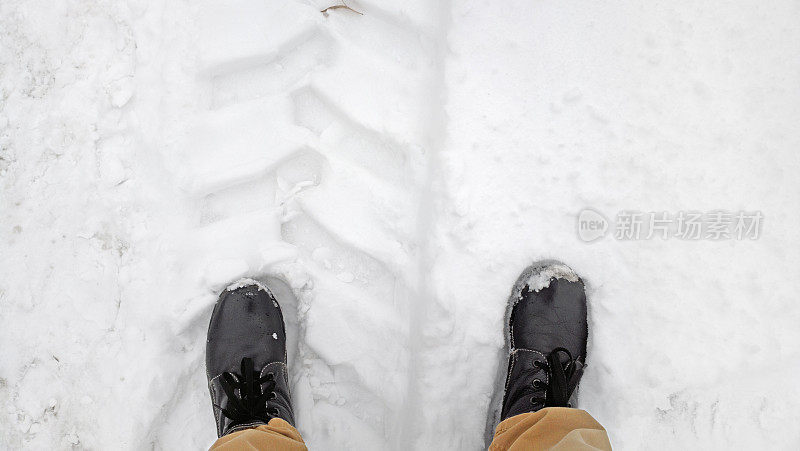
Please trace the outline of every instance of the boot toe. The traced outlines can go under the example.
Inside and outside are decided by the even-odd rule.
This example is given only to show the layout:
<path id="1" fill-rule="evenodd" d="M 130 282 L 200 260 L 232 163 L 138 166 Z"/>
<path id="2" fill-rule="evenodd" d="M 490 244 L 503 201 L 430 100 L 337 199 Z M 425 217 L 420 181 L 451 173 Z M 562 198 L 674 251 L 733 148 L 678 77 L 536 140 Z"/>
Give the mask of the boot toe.
<path id="1" fill-rule="evenodd" d="M 251 357 L 259 368 L 273 362 L 285 362 L 285 333 L 282 315 L 279 305 L 268 288 L 253 283 L 224 291 L 216 304 L 209 327 L 206 354 L 208 376 L 212 378 L 225 371 L 234 371 L 238 370 L 242 357 Z"/>
<path id="2" fill-rule="evenodd" d="M 532 349 L 546 354 L 559 347 L 567 348 L 573 356 L 584 359 L 586 355 L 586 343 L 588 336 L 586 295 L 583 282 L 578 278 L 571 280 L 565 278 L 551 277 L 546 285 L 533 290 L 527 285 L 523 287 L 518 301 L 513 308 L 511 316 L 512 342 L 513 347 L 519 349 Z"/>

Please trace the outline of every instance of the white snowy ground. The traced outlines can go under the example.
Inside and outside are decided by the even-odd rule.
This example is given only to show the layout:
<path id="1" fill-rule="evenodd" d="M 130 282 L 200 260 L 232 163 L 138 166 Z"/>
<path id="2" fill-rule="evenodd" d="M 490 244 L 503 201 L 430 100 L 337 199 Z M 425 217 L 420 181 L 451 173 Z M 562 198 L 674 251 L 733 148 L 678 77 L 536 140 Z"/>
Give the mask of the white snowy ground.
<path id="1" fill-rule="evenodd" d="M 349 1 L 363 16 L 341 9 L 319 13 L 336 0 L 143 1 L 3 0 L 0 7 L 0 447 L 6 449 L 205 449 L 215 438 L 203 360 L 207 322 L 219 290 L 241 276 L 284 280 L 281 297 L 292 333 L 291 378 L 299 429 L 312 449 L 480 449 L 501 348 L 504 305 L 514 279 L 531 261 L 557 257 L 587 279 L 591 309 L 590 365 L 581 386 L 581 404 L 606 427 L 619 449 L 797 449 L 800 445 L 798 260 L 800 215 L 800 4 L 796 1 L 575 1 Z M 617 211 L 760 210 L 764 215 L 762 236 L 756 241 L 602 240 L 588 245 L 576 237 L 576 214 L 587 206 L 612 217 Z"/>

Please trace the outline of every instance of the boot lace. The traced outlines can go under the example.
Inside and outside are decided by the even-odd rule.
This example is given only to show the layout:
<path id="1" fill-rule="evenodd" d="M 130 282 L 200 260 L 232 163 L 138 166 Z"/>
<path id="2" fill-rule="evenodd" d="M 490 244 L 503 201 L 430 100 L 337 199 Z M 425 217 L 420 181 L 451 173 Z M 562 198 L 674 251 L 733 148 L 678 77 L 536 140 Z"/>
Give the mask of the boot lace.
<path id="1" fill-rule="evenodd" d="M 577 386 L 583 372 L 583 368 L 567 349 L 560 347 L 555 349 L 546 356 L 546 361 L 534 360 L 533 365 L 538 368 L 545 370 L 549 377 L 549 382 L 545 383 L 539 379 L 534 379 L 532 386 L 537 392 L 529 399 L 533 403 L 543 403 L 549 407 L 571 407 L 569 400 L 572 393 Z M 563 364 L 560 356 L 564 352 L 568 358 Z"/>
<path id="2" fill-rule="evenodd" d="M 279 414 L 278 409 L 267 405 L 267 401 L 275 398 L 274 390 L 276 386 L 273 373 L 268 373 L 261 378 L 259 372 L 255 371 L 253 359 L 247 357 L 242 359 L 241 366 L 241 374 L 222 372 L 221 385 L 228 398 L 228 404 L 226 408 L 216 405 L 224 415 L 233 421 L 231 425 L 242 424 L 258 420 L 268 423 L 271 419 Z M 262 392 L 262 386 L 265 382 L 267 384 Z"/>

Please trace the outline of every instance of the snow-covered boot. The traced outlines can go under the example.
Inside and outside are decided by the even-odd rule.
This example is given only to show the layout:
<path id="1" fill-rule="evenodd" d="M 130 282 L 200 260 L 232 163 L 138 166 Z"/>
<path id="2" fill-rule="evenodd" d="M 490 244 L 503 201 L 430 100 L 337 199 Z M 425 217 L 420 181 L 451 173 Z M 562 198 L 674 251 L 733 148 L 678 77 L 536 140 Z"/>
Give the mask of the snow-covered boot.
<path id="1" fill-rule="evenodd" d="M 568 267 L 555 261 L 531 266 L 521 275 L 512 291 L 507 320 L 507 343 L 509 358 L 500 420 L 523 413 L 537 411 L 545 407 L 571 407 L 570 399 L 581 378 L 585 364 L 588 332 L 586 296 L 583 281 Z"/>
<path id="2" fill-rule="evenodd" d="M 233 285 L 222 293 L 213 311 L 208 331 L 206 353 L 206 367 L 209 386 L 219 437 L 240 430 L 266 424 L 273 418 L 278 417 L 294 424 L 289 392 L 286 359 L 286 333 L 281 309 L 269 288 L 254 281 L 247 280 Z"/>

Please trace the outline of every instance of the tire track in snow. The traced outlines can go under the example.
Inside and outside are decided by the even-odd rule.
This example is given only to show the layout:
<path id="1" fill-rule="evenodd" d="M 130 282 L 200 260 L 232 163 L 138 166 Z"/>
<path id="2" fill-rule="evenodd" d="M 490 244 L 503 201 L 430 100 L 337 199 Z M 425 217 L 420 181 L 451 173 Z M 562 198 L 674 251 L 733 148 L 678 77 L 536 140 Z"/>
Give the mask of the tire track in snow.
<path id="1" fill-rule="evenodd" d="M 198 387 L 203 365 L 203 338 L 216 293 L 232 279 L 245 276 L 262 279 L 282 275 L 282 265 L 294 258 L 297 251 L 281 239 L 281 213 L 284 204 L 295 195 L 318 184 L 322 158 L 307 147 L 302 130 L 292 125 L 287 92 L 304 83 L 309 73 L 324 67 L 335 55 L 313 12 L 307 6 L 243 0 L 224 5 L 210 3 L 196 10 L 197 33 L 187 33 L 199 54 L 199 66 L 186 90 L 185 106 L 177 112 L 182 117 L 164 121 L 169 135 L 180 134 L 183 138 L 174 145 L 178 149 L 176 173 L 184 194 L 182 213 L 189 227 L 184 236 L 177 237 L 179 272 L 189 279 L 193 290 L 183 302 L 187 310 L 181 314 L 178 341 L 182 344 L 180 357 L 189 369 L 173 375 L 177 377 L 174 393 L 149 428 L 148 439 L 155 443 L 169 443 L 173 436 L 166 431 L 169 423 L 183 424 L 181 418 L 190 411 L 193 415 L 201 401 L 204 410 L 208 407 L 206 390 Z M 283 303 L 287 325 L 296 332 L 303 329 L 303 317 L 296 312 L 299 307 L 290 299 Z M 262 26 L 276 30 L 272 40 L 257 39 Z M 300 361 L 299 344 L 288 349 L 291 362 Z M 186 133 L 179 134 L 181 123 L 191 123 Z M 174 355 L 175 349 L 164 350 L 165 355 Z"/>
<path id="2" fill-rule="evenodd" d="M 232 104 L 269 95 L 280 95 L 290 90 L 297 82 L 316 69 L 329 64 L 335 56 L 331 38 L 321 29 L 314 27 L 304 30 L 288 40 L 272 55 L 256 55 L 226 62 L 207 70 L 212 84 L 213 93 L 211 101 L 212 108 L 217 109 Z"/>
<path id="3" fill-rule="evenodd" d="M 427 170 L 420 200 L 418 221 L 416 232 L 420 251 L 418 262 L 418 296 L 409 311 L 409 350 L 410 357 L 408 377 L 408 395 L 403 407 L 402 432 L 403 443 L 413 450 L 425 432 L 427 423 L 421 401 L 425 391 L 424 376 L 429 364 L 436 363 L 436 355 L 432 359 L 427 356 L 428 347 L 425 339 L 427 325 L 437 322 L 435 314 L 440 312 L 434 281 L 436 261 L 435 245 L 438 234 L 436 217 L 438 197 L 437 180 L 442 172 L 438 154 L 446 143 L 446 123 L 447 119 L 445 110 L 446 94 L 445 76 L 446 72 L 447 37 L 450 18 L 450 0 L 439 3 L 436 12 L 435 26 L 437 32 L 433 37 L 433 74 L 428 89 L 429 102 L 426 120 L 427 126 L 425 141 L 427 146 L 426 161 Z"/>
<path id="4" fill-rule="evenodd" d="M 432 165 L 435 147 L 441 144 L 443 125 L 439 99 L 442 73 L 430 70 L 436 59 L 430 35 L 405 16 L 386 12 L 369 4 L 364 17 L 330 16 L 330 34 L 338 40 L 340 61 L 294 94 L 296 123 L 307 128 L 312 135 L 311 146 L 328 160 L 319 186 L 298 196 L 302 222 L 312 221 L 319 228 L 308 230 L 306 245 L 284 235 L 306 249 L 308 267 L 323 266 L 315 270 L 315 301 L 308 315 L 326 315 L 318 325 L 309 320 L 307 339 L 331 369 L 345 364 L 352 368 L 358 385 L 345 396 L 362 398 L 364 389 L 380 394 L 376 400 L 384 405 L 376 409 L 377 402 L 353 406 L 348 411 L 365 420 L 378 414 L 378 421 L 368 421 L 380 439 L 374 442 L 339 442 L 338 447 L 412 448 L 417 424 L 411 420 L 420 401 L 414 396 L 419 372 L 409 367 L 416 364 L 425 307 L 432 297 L 420 283 L 428 269 L 427 248 L 434 204 L 429 198 L 436 171 Z M 355 261 L 378 261 L 385 270 L 382 277 L 359 281 L 358 294 L 343 302 L 336 300 L 348 296 L 346 286 L 354 281 L 332 281 L 323 270 L 360 276 L 360 269 L 342 271 L 350 253 Z M 341 314 L 338 310 L 347 310 L 346 318 L 363 331 L 355 333 L 331 326 Z M 324 336 L 328 341 L 339 333 L 346 336 L 332 347 L 318 338 Z M 330 245 L 313 241 L 327 235 L 337 242 Z M 353 424 L 333 420 L 339 429 L 353 429 Z M 358 355 L 347 355 L 346 347 L 355 347 Z"/>
<path id="5" fill-rule="evenodd" d="M 421 382 L 426 315 L 436 296 L 429 285 L 435 201 L 431 196 L 437 172 L 436 149 L 442 145 L 444 125 L 442 105 L 444 34 L 437 34 L 438 24 L 429 22 L 431 6 L 422 2 L 408 14 L 367 5 L 363 18 L 332 12 L 326 19 L 305 5 L 289 4 L 292 14 L 272 4 L 239 0 L 234 8 L 202 10 L 199 22 L 214 31 L 201 39 L 205 53 L 197 80 L 205 91 L 207 110 L 198 112 L 185 144 L 185 163 L 181 173 L 189 204 L 195 205 L 194 222 L 198 228 L 187 237 L 187 255 L 202 256 L 194 264 L 207 283 L 218 284 L 242 271 L 248 275 L 282 274 L 298 297 L 298 350 L 291 368 L 300 428 L 309 444 L 324 443 L 331 449 L 359 446 L 380 449 L 412 445 L 420 426 L 412 416 L 420 407 Z M 224 35 L 220 23 L 244 23 L 232 33 Z"/>
<path id="6" fill-rule="evenodd" d="M 403 317 L 406 306 L 397 300 L 407 298 L 408 284 L 401 271 L 407 258 L 401 245 L 392 249 L 391 244 L 405 241 L 402 228 L 390 231 L 384 217 L 386 205 L 401 205 L 398 215 L 405 213 L 409 204 L 388 173 L 396 173 L 397 168 L 385 160 L 405 161 L 406 156 L 378 133 L 373 132 L 316 94 L 313 88 L 305 88 L 295 95 L 295 120 L 316 135 L 312 147 L 326 158 L 320 186 L 298 196 L 293 203 L 289 219 L 282 227 L 282 238 L 300 248 L 300 263 L 310 274 L 314 282 L 313 303 L 307 313 L 309 321 L 305 333 L 308 355 L 325 364 L 323 368 L 312 362 L 308 365 L 309 379 L 321 381 L 313 389 L 315 400 L 313 407 L 315 428 L 324 428 L 328 423 L 343 431 L 362 422 L 368 430 L 361 429 L 361 436 L 374 437 L 371 446 L 386 448 L 391 438 L 396 406 L 402 401 L 404 385 L 397 375 L 397 367 L 403 365 L 404 351 L 396 345 L 405 341 L 406 325 L 397 319 Z M 352 447 L 359 443 L 338 440 L 332 447 Z M 330 409 L 325 400 L 341 406 Z M 351 417 L 341 417 L 344 408 Z M 381 350 L 392 355 L 389 359 Z"/>

